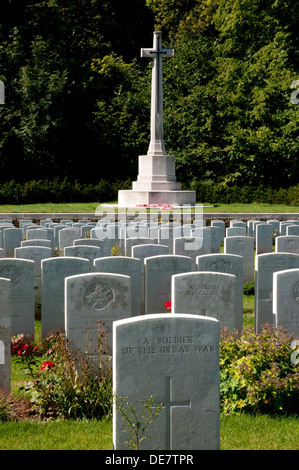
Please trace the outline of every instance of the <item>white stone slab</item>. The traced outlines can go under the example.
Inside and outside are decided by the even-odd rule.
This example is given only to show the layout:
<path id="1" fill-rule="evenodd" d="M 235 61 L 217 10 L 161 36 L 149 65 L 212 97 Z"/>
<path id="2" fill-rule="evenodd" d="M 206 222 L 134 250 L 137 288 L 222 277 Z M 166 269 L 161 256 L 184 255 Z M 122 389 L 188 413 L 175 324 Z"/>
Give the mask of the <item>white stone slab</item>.
<path id="1" fill-rule="evenodd" d="M 290 253 L 269 253 L 267 254 L 257 255 L 255 261 L 255 331 L 260 333 L 262 325 L 267 324 L 273 324 L 273 272 L 283 271 L 289 269 L 295 269 L 299 268 L 299 255 Z"/>
<path id="2" fill-rule="evenodd" d="M 9 279 L 0 277 L 0 391 L 6 393 L 10 393 L 11 389 L 11 328 L 10 305 L 10 286 L 11 282 Z"/>
<path id="3" fill-rule="evenodd" d="M 191 271 L 191 258 L 185 256 L 173 255 L 161 255 L 147 258 L 144 259 L 145 267 L 145 314 L 152 313 L 167 312 L 165 305 L 166 302 L 171 300 L 171 277 L 172 275 Z"/>
<path id="4" fill-rule="evenodd" d="M 89 260 L 76 257 L 53 257 L 41 261 L 42 295 L 41 336 L 44 338 L 49 335 L 58 332 L 65 332 L 65 295 L 64 282 L 66 277 L 79 274 L 88 273 L 90 269 L 90 264 Z"/>
<path id="5" fill-rule="evenodd" d="M 112 352 L 112 325 L 115 320 L 132 317 L 131 292 L 131 280 L 129 276 L 106 273 L 92 273 L 73 276 L 65 278 L 65 323 L 67 340 L 71 341 L 70 347 L 74 352 L 79 351 L 86 356 L 93 368 L 98 371 L 100 364 L 100 355 L 111 356 Z M 96 348 L 100 343 L 101 351 Z"/>
<path id="6" fill-rule="evenodd" d="M 141 441 L 140 450 L 177 450 L 181 451 L 196 450 L 219 450 L 220 443 L 219 342 L 219 322 L 211 318 L 185 314 L 153 314 L 115 322 L 113 328 L 113 386 L 116 397 L 127 397 L 127 401 L 132 404 L 135 410 L 140 414 L 140 400 L 146 400 L 152 395 L 155 403 L 164 404 L 155 421 L 151 422 L 146 434 L 153 437 Z M 113 446 L 115 450 L 128 449 L 126 442 L 130 436 L 126 431 L 127 425 L 114 405 L 113 420 Z"/>
<path id="7" fill-rule="evenodd" d="M 0 277 L 10 279 L 10 304 L 11 326 L 11 333 L 15 336 L 19 334 L 23 334 L 33 339 L 35 330 L 34 318 L 35 312 L 34 308 L 35 306 L 34 298 L 35 294 L 34 289 L 34 262 L 30 260 L 26 260 L 11 258 L 2 258 L 0 261 Z"/>
<path id="8" fill-rule="evenodd" d="M 226 328 L 232 332 L 240 327 L 242 323 L 242 312 L 237 311 L 235 300 L 236 294 L 236 276 L 229 274 L 203 271 L 199 272 L 179 274 L 172 276 L 171 313 L 187 313 L 195 315 L 200 315 L 215 318 L 219 321 L 219 327 L 222 329 Z"/>

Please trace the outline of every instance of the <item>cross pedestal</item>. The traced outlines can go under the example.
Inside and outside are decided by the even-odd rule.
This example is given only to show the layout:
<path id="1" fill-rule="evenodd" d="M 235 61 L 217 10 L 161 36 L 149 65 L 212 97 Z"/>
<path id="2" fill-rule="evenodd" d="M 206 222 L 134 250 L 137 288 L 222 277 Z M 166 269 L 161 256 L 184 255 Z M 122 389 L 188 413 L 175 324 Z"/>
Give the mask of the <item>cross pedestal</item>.
<path id="1" fill-rule="evenodd" d="M 147 49 L 141 49 L 141 57 L 149 58 L 153 59 L 152 76 L 151 99 L 151 137 L 147 155 L 143 155 L 139 156 L 139 172 L 137 181 L 133 182 L 132 190 L 121 190 L 118 194 L 118 205 L 123 207 L 134 206 L 138 204 L 144 204 L 148 205 L 153 204 L 195 205 L 196 201 L 196 195 L 195 191 L 181 191 L 181 183 L 176 181 L 175 168 L 175 157 L 166 153 L 163 136 L 163 92 L 162 69 L 162 58 L 170 58 L 174 56 L 174 49 L 162 49 L 162 36 L 160 31 L 154 31 L 153 48 Z"/>

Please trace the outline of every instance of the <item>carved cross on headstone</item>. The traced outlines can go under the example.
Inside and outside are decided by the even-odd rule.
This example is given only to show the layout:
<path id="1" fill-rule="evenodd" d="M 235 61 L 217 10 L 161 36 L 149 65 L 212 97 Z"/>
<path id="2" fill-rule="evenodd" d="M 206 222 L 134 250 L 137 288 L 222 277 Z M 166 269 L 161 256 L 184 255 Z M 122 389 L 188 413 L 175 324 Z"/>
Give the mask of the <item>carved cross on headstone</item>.
<path id="1" fill-rule="evenodd" d="M 166 440 L 165 445 L 166 443 L 165 450 L 173 450 L 173 441 L 172 437 L 173 433 L 173 429 L 172 416 L 173 408 L 178 407 L 186 407 L 190 408 L 191 406 L 190 400 L 182 401 L 174 401 L 172 394 L 172 377 L 166 377 L 166 398 L 163 402 L 163 405 L 166 409 Z"/>
<path id="2" fill-rule="evenodd" d="M 5 104 L 5 87 L 3 81 L 0 81 L 0 104 Z"/>
<path id="3" fill-rule="evenodd" d="M 162 33 L 156 30 L 153 34 L 153 48 L 141 49 L 141 57 L 149 58 L 153 58 L 152 75 L 151 102 L 151 134 L 150 143 L 148 151 L 148 155 L 166 155 L 163 134 L 163 92 L 162 69 L 162 58 L 169 58 L 174 57 L 174 49 L 162 49 Z"/>

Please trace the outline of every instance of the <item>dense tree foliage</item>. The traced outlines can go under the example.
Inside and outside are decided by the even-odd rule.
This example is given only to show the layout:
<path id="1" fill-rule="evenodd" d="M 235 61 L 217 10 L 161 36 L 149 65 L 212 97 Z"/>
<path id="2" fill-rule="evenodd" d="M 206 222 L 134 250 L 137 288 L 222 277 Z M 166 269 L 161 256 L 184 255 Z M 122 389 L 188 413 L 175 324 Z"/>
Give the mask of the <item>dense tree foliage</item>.
<path id="1" fill-rule="evenodd" d="M 196 180 L 255 186 L 289 187 L 298 183 L 299 127 L 299 107 L 290 102 L 292 81 L 298 79 L 299 51 L 296 42 L 299 23 L 298 10 L 293 0 L 123 0 L 2 0 L 0 7 L 0 78 L 6 84 L 6 105 L 0 107 L 0 181 L 65 178 L 94 184 L 103 178 L 109 180 L 136 178 L 138 155 L 147 152 L 149 136 L 150 75 L 152 66 L 140 57 L 140 47 L 151 47 L 154 28 L 163 30 L 163 44 L 175 48 L 175 58 L 164 62 L 163 69 L 164 84 L 165 138 L 168 153 L 176 155 L 178 179 L 187 185 Z"/>

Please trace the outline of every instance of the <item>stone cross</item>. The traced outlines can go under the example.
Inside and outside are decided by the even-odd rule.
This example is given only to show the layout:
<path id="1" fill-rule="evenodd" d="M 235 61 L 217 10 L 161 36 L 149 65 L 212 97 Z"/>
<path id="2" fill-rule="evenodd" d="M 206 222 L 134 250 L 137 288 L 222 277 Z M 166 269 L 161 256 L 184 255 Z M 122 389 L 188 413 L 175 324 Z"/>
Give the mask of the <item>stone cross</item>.
<path id="1" fill-rule="evenodd" d="M 163 93 L 162 70 L 162 58 L 170 58 L 174 56 L 174 49 L 166 49 L 162 48 L 162 33 L 156 30 L 153 34 L 153 48 L 141 48 L 141 57 L 149 58 L 153 58 L 152 77 L 151 100 L 151 137 L 148 151 L 148 155 L 166 155 L 166 152 L 163 137 Z"/>
<path id="2" fill-rule="evenodd" d="M 4 82 L 2 81 L 0 81 L 0 104 L 5 104 L 5 89 Z"/>

